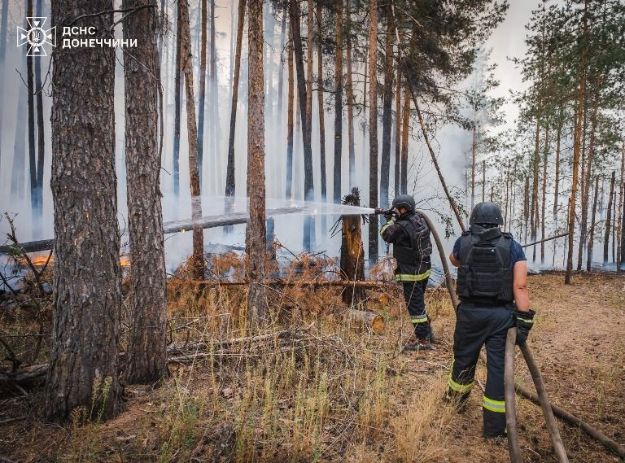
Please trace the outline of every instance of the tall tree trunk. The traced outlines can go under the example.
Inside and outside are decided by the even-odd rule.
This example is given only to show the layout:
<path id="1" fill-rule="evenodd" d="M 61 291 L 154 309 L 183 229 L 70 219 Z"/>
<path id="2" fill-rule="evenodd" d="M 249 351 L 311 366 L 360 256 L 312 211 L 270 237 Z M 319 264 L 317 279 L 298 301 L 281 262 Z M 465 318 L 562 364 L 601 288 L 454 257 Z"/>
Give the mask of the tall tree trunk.
<path id="1" fill-rule="evenodd" d="M 287 142 L 286 165 L 286 199 L 292 199 L 294 195 L 292 186 L 293 180 L 293 149 L 294 127 L 294 78 L 293 55 L 293 51 L 292 28 L 290 20 L 289 23 L 289 34 L 287 55 L 288 79 L 287 112 Z"/>
<path id="2" fill-rule="evenodd" d="M 298 0 L 289 0 L 289 10 L 297 80 L 298 99 L 300 108 L 300 118 L 302 129 L 304 157 L 304 196 L 307 201 L 314 201 L 314 190 L 312 160 L 311 133 L 311 129 L 308 125 L 306 116 L 307 112 L 306 80 L 304 70 L 302 40 L 300 30 L 300 12 Z M 314 222 L 310 216 L 306 216 L 304 222 L 304 249 L 309 250 L 313 248 L 314 232 Z"/>
<path id="3" fill-rule="evenodd" d="M 408 161 L 408 154 L 410 130 L 409 121 L 410 123 L 410 96 L 407 82 L 404 91 L 404 102 L 402 112 L 402 125 L 401 154 L 400 169 L 401 173 L 400 178 L 400 194 L 407 194 Z"/>
<path id="4" fill-rule="evenodd" d="M 394 167 L 394 194 L 398 196 L 400 189 L 400 168 L 401 146 L 401 80 L 399 70 L 399 61 L 398 59 L 397 68 L 397 76 L 395 90 L 395 132 L 394 155 L 395 160 Z"/>
<path id="5" fill-rule="evenodd" d="M 475 188 L 476 166 L 477 151 L 478 137 L 478 123 L 475 118 L 473 122 L 472 133 L 471 161 L 471 198 L 470 205 L 471 211 L 475 204 Z"/>
<path id="6" fill-rule="evenodd" d="M 236 188 L 235 165 L 235 144 L 236 122 L 240 74 L 243 30 L 245 19 L 246 0 L 239 0 L 238 7 L 237 33 L 236 44 L 236 50 L 233 77 L 233 83 L 229 132 L 228 152 L 227 159 L 227 168 L 225 196 L 234 196 Z"/>
<path id="7" fill-rule="evenodd" d="M 530 214 L 530 228 L 532 241 L 536 241 L 538 221 L 537 222 L 538 206 L 539 177 L 540 155 L 540 119 L 537 115 L 536 121 L 535 136 L 535 143 L 534 152 L 531 165 L 533 174 L 531 199 Z M 536 246 L 532 247 L 533 261 L 536 261 Z"/>
<path id="8" fill-rule="evenodd" d="M 595 181 L 594 199 L 593 200 L 592 215 L 589 234 L 588 245 L 587 258 L 586 269 L 589 273 L 591 271 L 593 252 L 595 230 L 596 220 L 596 216 L 597 204 L 599 188 L 599 176 L 596 176 Z"/>
<path id="9" fill-rule="evenodd" d="M 280 63 L 278 75 L 278 93 L 277 97 L 278 119 L 277 123 L 278 133 L 281 133 L 281 131 L 283 120 L 283 104 L 284 82 L 284 64 L 283 51 L 284 51 L 287 38 L 286 37 L 286 28 L 287 24 L 286 13 L 282 17 L 281 25 L 280 42 Z"/>
<path id="10" fill-rule="evenodd" d="M 618 251 L 619 263 L 617 270 L 621 271 L 625 270 L 625 146 L 621 153 L 621 164 L 620 187 L 619 212 L 621 216 L 620 227 L 620 238 Z"/>
<path id="11" fill-rule="evenodd" d="M 554 186 L 554 194 L 553 215 L 557 222 L 557 215 L 559 203 L 559 192 L 560 170 L 561 141 L 564 118 L 563 120 L 563 108 L 561 104 L 559 112 L 558 125 L 557 131 L 556 146 L 555 173 Z"/>
<path id="12" fill-rule="evenodd" d="M 572 178 L 572 183 L 568 216 L 568 243 L 567 258 L 565 278 L 565 284 L 572 284 L 573 255 L 576 210 L 576 204 L 578 185 L 582 133 L 582 129 L 584 118 L 584 105 L 586 89 L 586 75 L 588 44 L 583 44 L 581 49 L 580 70 L 578 89 L 573 153 Z M 583 19 L 583 30 L 584 42 L 586 42 L 588 34 L 587 0 L 585 0 L 584 14 Z"/>
<path id="13" fill-rule="evenodd" d="M 394 71 L 393 60 L 394 25 L 392 19 L 391 7 L 389 3 L 385 8 L 386 12 L 387 24 L 385 43 L 384 77 L 383 100 L 382 141 L 382 146 L 380 176 L 380 206 L 384 208 L 388 208 L 389 202 L 390 165 L 391 149 L 392 111 L 393 95 L 393 75 Z"/>
<path id="14" fill-rule="evenodd" d="M 343 0 L 340 0 L 335 3 L 336 12 L 336 41 L 335 64 L 335 100 L 334 149 L 334 173 L 333 196 L 334 203 L 341 204 L 341 188 L 342 166 L 342 143 L 343 101 L 343 4 Z"/>
<path id="15" fill-rule="evenodd" d="M 529 175 L 526 175 L 525 179 L 524 196 L 523 219 L 525 227 L 524 241 L 528 242 L 527 241 L 528 237 L 529 221 L 529 207 L 530 199 L 529 201 L 530 196 L 529 189 Z"/>
<path id="16" fill-rule="evenodd" d="M 585 170 L 585 180 L 582 188 L 580 232 L 580 240 L 578 246 L 578 259 L 577 270 L 580 271 L 582 267 L 583 253 L 587 241 L 588 211 L 590 200 L 590 189 L 592 181 L 593 169 L 593 163 L 595 147 L 595 135 L 597 123 L 597 116 L 598 106 L 597 99 L 594 97 L 594 101 L 590 124 L 591 123 L 589 144 Z"/>
<path id="17" fill-rule="evenodd" d="M 368 62 L 369 70 L 369 133 L 369 208 L 376 208 L 378 204 L 378 136 L 377 121 L 378 117 L 377 104 L 377 47 L 378 13 L 377 0 L 371 0 L 369 6 Z M 378 255 L 378 221 L 377 217 L 369 222 L 369 241 L 368 246 L 370 263 L 376 263 Z"/>
<path id="18" fill-rule="evenodd" d="M 11 194 L 15 197 L 20 199 L 24 197 L 26 154 L 26 133 L 25 129 L 26 125 L 27 111 L 27 89 L 20 85 L 18 91 L 19 93 L 16 111 L 16 123 L 14 140 L 13 163 L 11 178 Z M 26 57 L 23 58 L 24 63 Z"/>
<path id="19" fill-rule="evenodd" d="M 47 403 L 45 409 L 49 419 L 66 420 L 76 407 L 84 407 L 89 417 L 97 419 L 111 417 L 120 410 L 122 390 L 118 376 L 118 349 L 121 303 L 121 270 L 119 262 L 120 240 L 117 217 L 115 164 L 114 91 L 115 68 L 115 50 L 109 47 L 56 47 L 53 56 L 52 87 L 54 92 L 52 110 L 52 149 L 53 153 L 51 186 L 54 204 L 55 255 L 53 333 L 47 384 Z M 112 39 L 113 14 L 100 14 L 114 9 L 112 0 L 52 0 L 53 24 L 65 24 L 77 17 L 89 16 L 88 20 L 73 21 L 76 27 L 94 26 L 101 34 L 98 39 Z"/>
<path id="20" fill-rule="evenodd" d="M 2 17 L 0 23 L 0 63 L 4 64 L 6 53 L 7 34 L 8 12 L 9 4 L 8 0 L 2 0 Z"/>
<path id="21" fill-rule="evenodd" d="M 184 74 L 188 141 L 191 200 L 193 228 L 193 254 L 191 264 L 192 275 L 197 279 L 203 279 L 205 271 L 203 248 L 203 229 L 197 222 L 202 218 L 202 211 L 200 181 L 199 168 L 197 154 L 197 129 L 194 103 L 193 60 L 190 37 L 188 0 L 178 0 L 178 7 L 181 35 L 181 49 L 182 69 Z"/>
<path id="22" fill-rule="evenodd" d="M 486 177 L 486 162 L 484 159 L 482 162 L 482 184 L 481 201 L 484 202 L 485 200 Z"/>
<path id="23" fill-rule="evenodd" d="M 349 187 L 353 188 L 356 180 L 355 175 L 356 171 L 355 162 L 354 122 L 353 106 L 354 104 L 353 77 L 352 48 L 353 48 L 351 34 L 352 29 L 351 14 L 351 0 L 346 0 L 346 28 L 347 32 L 346 43 L 346 78 L 345 85 L 347 101 L 346 105 L 347 109 L 348 135 L 348 154 L 349 176 Z"/>
<path id="24" fill-rule="evenodd" d="M 5 68 L 6 45 L 7 41 L 7 33 L 8 11 L 9 5 L 7 0 L 2 0 L 2 16 L 0 20 L 0 88 L 4 88 Z M 3 138 L 3 117 L 4 115 L 2 110 L 0 110 L 0 163 L 2 158 Z"/>
<path id="25" fill-rule="evenodd" d="M 35 137 L 35 102 L 34 73 L 33 65 L 35 60 L 33 56 L 27 56 L 27 78 L 28 100 L 28 140 L 29 156 L 30 178 L 30 187 L 31 209 L 34 216 L 36 216 L 38 211 L 37 194 L 37 167 Z M 33 0 L 27 0 L 27 17 L 34 17 Z"/>
<path id="26" fill-rule="evenodd" d="M 204 148 L 205 106 L 206 84 L 207 46 L 208 40 L 207 36 L 208 20 L 208 0 L 201 0 L 201 25 L 200 23 L 201 35 L 200 66 L 199 73 L 199 98 L 198 121 L 198 167 L 200 179 L 200 185 L 203 186 L 203 168 Z"/>
<path id="27" fill-rule="evenodd" d="M 326 202 L 327 196 L 327 181 L 326 158 L 325 118 L 324 105 L 323 65 L 323 59 L 321 35 L 322 27 L 322 8 L 319 4 L 316 9 L 318 30 L 317 37 L 317 84 L 318 88 L 317 92 L 318 102 L 319 128 L 320 156 L 321 184 L 321 193 L 322 201 Z"/>
<path id="28" fill-rule="evenodd" d="M 215 0 L 210 0 L 210 22 L 211 26 L 210 45 L 211 54 L 210 55 L 210 74 L 211 96 L 211 119 L 210 123 L 213 128 L 213 136 L 210 141 L 213 145 L 212 162 L 215 172 L 214 177 L 215 183 L 217 180 L 217 164 L 219 149 L 219 141 L 221 136 L 219 110 L 219 105 L 218 76 L 216 70 L 217 57 L 216 38 Z M 202 165 L 200 162 L 199 168 L 201 169 Z"/>
<path id="29" fill-rule="evenodd" d="M 130 246 L 130 299 L 131 329 L 127 352 L 128 358 L 126 377 L 129 383 L 152 383 L 167 374 L 166 359 L 167 334 L 166 329 L 167 312 L 165 293 L 165 280 L 164 241 L 160 185 L 160 157 L 158 141 L 160 66 L 158 58 L 158 29 L 159 19 L 156 0 L 124 0 L 123 8 L 127 10 L 147 6 L 126 18 L 123 25 L 125 37 L 136 38 L 138 45 L 129 53 L 124 53 L 125 95 L 125 129 L 128 219 Z"/>
<path id="30" fill-rule="evenodd" d="M 37 153 L 36 186 L 35 191 L 37 208 L 36 213 L 39 220 L 43 212 L 43 179 L 45 159 L 45 137 L 44 118 L 43 95 L 43 90 L 41 70 L 41 59 L 36 59 L 34 73 L 35 80 L 36 102 L 37 144 Z M 42 0 L 37 0 L 36 9 L 36 16 L 43 17 L 43 9 Z"/>
<path id="31" fill-rule="evenodd" d="M 549 147 L 550 140 L 549 135 L 549 126 L 547 125 L 545 129 L 545 134 L 543 154 L 542 188 L 541 211 L 540 210 L 541 216 L 540 223 L 541 229 L 541 240 L 545 240 L 546 224 L 546 196 L 548 163 Z M 545 256 L 545 241 L 541 242 L 540 252 L 541 264 L 544 264 Z"/>
<path id="32" fill-rule="evenodd" d="M 603 255 L 603 264 L 607 265 L 609 258 L 609 253 L 610 235 L 612 224 L 612 213 L 614 193 L 615 177 L 615 171 L 612 171 L 608 201 L 607 212 L 605 224 L 604 252 Z"/>
<path id="33" fill-rule="evenodd" d="M 179 9 L 176 9 L 176 47 L 175 62 L 174 97 L 175 103 L 173 153 L 173 182 L 174 194 L 178 197 L 180 184 L 179 179 L 179 155 L 180 149 L 181 115 L 182 82 L 181 57 L 181 27 Z"/>
<path id="34" fill-rule="evenodd" d="M 313 96 L 313 75 L 314 53 L 314 15 L 313 0 L 307 0 L 306 31 L 306 82 L 307 86 L 306 99 L 306 111 L 307 125 L 312 129 L 312 116 L 313 110 L 312 106 Z"/>
<path id="35" fill-rule="evenodd" d="M 248 152 L 247 186 L 249 201 L 250 218 L 248 222 L 246 237 L 247 267 L 247 276 L 249 281 L 248 304 L 248 319 L 253 326 L 264 322 L 267 318 L 267 304 L 265 288 L 262 284 L 265 271 L 266 235 L 265 206 L 265 183 L 264 92 L 263 50 L 263 0 L 248 0 L 248 132 L 247 136 Z"/>

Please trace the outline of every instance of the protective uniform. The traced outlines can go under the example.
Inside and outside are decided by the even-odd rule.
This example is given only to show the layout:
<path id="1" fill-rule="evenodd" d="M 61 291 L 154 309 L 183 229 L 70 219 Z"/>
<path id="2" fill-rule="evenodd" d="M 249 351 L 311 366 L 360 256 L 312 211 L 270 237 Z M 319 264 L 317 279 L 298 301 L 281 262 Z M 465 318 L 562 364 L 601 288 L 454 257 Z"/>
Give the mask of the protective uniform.
<path id="1" fill-rule="evenodd" d="M 457 398 L 461 404 L 467 400 L 474 383 L 475 368 L 482 345 L 486 345 L 487 359 L 487 380 L 483 401 L 484 436 L 488 437 L 505 436 L 504 368 L 505 346 L 507 330 L 514 325 L 513 268 L 515 262 L 525 259 L 521 246 L 513 240 L 510 234 L 501 232 L 498 226 L 503 224 L 499 207 L 492 203 L 480 203 L 475 208 L 471 217 L 471 226 L 469 231 L 463 233 L 454 246 L 454 257 L 459 261 L 457 291 L 460 299 L 454 336 L 454 359 L 448 383 L 448 398 Z"/>
<path id="2" fill-rule="evenodd" d="M 415 337 L 425 345 L 430 343 L 432 336 L 431 327 L 424 300 L 424 294 L 431 271 L 431 257 L 432 248 L 430 237 L 430 231 L 424 219 L 418 214 L 414 212 L 414 199 L 407 195 L 401 195 L 394 200 L 393 207 L 397 208 L 404 207 L 409 211 L 398 217 L 392 216 L 382 228 L 380 234 L 385 241 L 393 244 L 393 255 L 397 262 L 397 267 L 395 271 L 395 280 L 402 283 L 405 301 L 414 327 Z"/>

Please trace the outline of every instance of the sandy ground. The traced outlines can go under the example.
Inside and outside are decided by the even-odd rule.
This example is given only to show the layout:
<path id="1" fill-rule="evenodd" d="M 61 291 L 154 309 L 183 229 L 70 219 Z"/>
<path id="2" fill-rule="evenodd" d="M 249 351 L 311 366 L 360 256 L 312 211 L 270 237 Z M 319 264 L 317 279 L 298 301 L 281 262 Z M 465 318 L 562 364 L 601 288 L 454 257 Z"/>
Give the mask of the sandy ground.
<path id="1" fill-rule="evenodd" d="M 541 369 L 551 401 L 596 427 L 618 443 L 625 444 L 625 328 L 625 276 L 607 275 L 576 275 L 572 285 L 564 286 L 562 274 L 546 274 L 529 277 L 531 304 L 538 314 L 537 324 L 530 334 L 530 346 Z M 482 392 L 477 386 L 472 393 L 469 411 L 455 416 L 449 443 L 448 462 L 509 462 L 507 443 L 489 443 L 481 437 L 482 426 L 481 405 Z M 519 432 L 524 461 L 548 462 L 556 461 L 540 409 L 527 400 L 517 397 Z M 580 431 L 560 422 L 560 431 L 571 462 L 597 462 L 620 461 Z M 448 342 L 452 339 L 453 327 L 449 319 L 441 319 L 438 323 L 446 358 L 452 354 Z M 528 389 L 535 390 L 521 354 L 517 350 L 516 363 L 516 375 Z M 421 354 L 410 361 L 409 366 L 416 369 L 425 362 L 441 356 L 439 351 L 435 353 Z M 484 385 L 485 366 L 478 368 L 477 376 Z"/>

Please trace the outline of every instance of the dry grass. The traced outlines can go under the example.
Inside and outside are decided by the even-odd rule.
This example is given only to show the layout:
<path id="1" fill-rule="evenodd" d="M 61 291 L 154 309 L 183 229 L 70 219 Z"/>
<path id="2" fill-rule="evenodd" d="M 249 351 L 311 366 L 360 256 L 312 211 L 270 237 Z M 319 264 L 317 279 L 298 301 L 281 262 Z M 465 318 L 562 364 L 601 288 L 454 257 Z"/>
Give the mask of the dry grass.
<path id="1" fill-rule="evenodd" d="M 119 417 L 106 423 L 86 423 L 78 410 L 70 424 L 62 428 L 41 422 L 36 415 L 40 395 L 3 400 L 2 405 L 28 418 L 0 427 L 0 452 L 17 461 L 107 462 L 111 461 L 138 462 L 202 461 L 267 462 L 342 461 L 359 462 L 507 462 L 507 448 L 481 439 L 481 393 L 471 395 L 469 411 L 461 416 L 441 401 L 451 358 L 451 339 L 454 313 L 445 289 L 428 290 L 427 303 L 440 341 L 435 352 L 400 354 L 398 349 L 412 334 L 399 291 L 371 292 L 365 306 L 385 316 L 387 329 L 384 335 L 377 335 L 343 317 L 344 308 L 337 288 L 326 288 L 316 291 L 297 285 L 269 292 L 272 322 L 265 332 L 276 334 L 259 340 L 239 340 L 248 335 L 245 319 L 246 293 L 243 287 L 213 287 L 200 290 L 179 278 L 169 281 L 170 343 L 186 353 L 203 352 L 193 363 L 170 363 L 171 375 L 162 385 L 127 387 L 127 407 Z M 612 412 L 623 380 L 622 358 L 625 353 L 623 338 L 611 344 L 610 362 L 595 361 L 593 372 L 577 366 L 572 373 L 561 360 L 545 361 L 558 345 L 554 330 L 562 326 L 560 306 L 541 311 L 541 320 L 534 336 L 537 356 L 543 367 L 552 398 L 566 408 L 573 402 L 588 421 L 599 421 L 610 434 L 624 422 Z M 554 461 L 539 409 L 519 400 L 522 446 L 526 461 Z M 612 461 L 602 450 L 575 431 L 563 427 L 563 435 L 574 461 Z M 290 268 L 292 280 L 320 278 L 333 270 L 332 262 L 304 257 Z M 244 264 L 232 254 L 215 259 L 210 266 L 216 278 L 237 278 Z M 535 300 L 548 300 L 560 287 L 554 276 L 531 278 L 532 287 L 541 285 Z M 565 382 L 574 377 L 592 384 L 592 391 Z M 480 365 L 477 377 L 484 382 L 484 368 Z M 591 396 L 588 406 L 577 406 Z M 292 336 L 276 335 L 288 329 Z"/>

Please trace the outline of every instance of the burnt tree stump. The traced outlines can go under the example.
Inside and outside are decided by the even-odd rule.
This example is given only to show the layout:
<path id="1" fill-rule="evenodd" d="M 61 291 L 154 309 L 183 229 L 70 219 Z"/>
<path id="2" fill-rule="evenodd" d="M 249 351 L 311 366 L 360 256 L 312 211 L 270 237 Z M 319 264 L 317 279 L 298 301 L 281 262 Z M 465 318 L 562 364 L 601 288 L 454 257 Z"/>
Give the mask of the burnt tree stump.
<path id="1" fill-rule="evenodd" d="M 353 281 L 364 280 L 364 251 L 362 239 L 362 217 L 357 215 L 345 215 L 341 217 L 342 225 L 342 241 L 340 259 L 341 279 Z M 342 300 L 347 304 L 353 305 L 359 303 L 366 298 L 365 288 L 356 286 L 347 286 L 342 293 Z M 352 188 L 352 192 L 344 197 L 343 201 L 343 205 L 360 206 L 359 188 Z"/>

